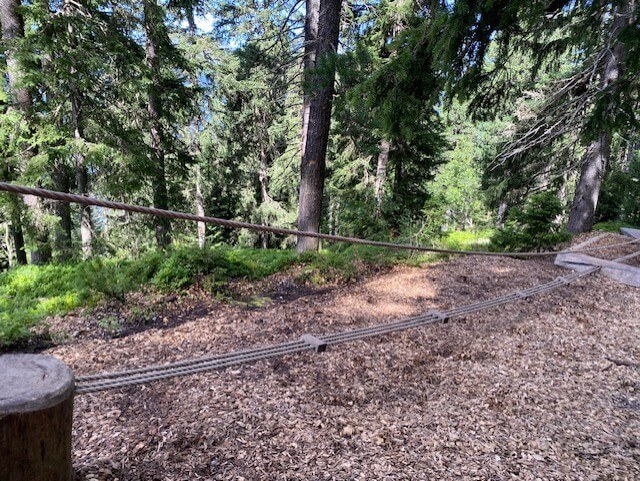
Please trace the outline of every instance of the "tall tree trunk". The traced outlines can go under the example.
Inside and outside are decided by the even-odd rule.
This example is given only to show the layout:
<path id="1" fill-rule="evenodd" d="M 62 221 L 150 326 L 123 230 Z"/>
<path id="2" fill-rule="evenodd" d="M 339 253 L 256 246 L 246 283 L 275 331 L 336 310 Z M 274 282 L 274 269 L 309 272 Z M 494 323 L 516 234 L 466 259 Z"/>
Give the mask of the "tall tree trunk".
<path id="1" fill-rule="evenodd" d="M 22 17 L 18 10 L 20 6 L 20 0 L 0 0 L 0 22 L 6 63 L 10 97 L 13 105 L 8 108 L 20 110 L 27 119 L 31 106 L 31 99 L 28 90 L 20 85 L 21 79 L 21 71 L 16 50 L 16 40 L 24 36 L 24 26 Z M 17 264 L 27 264 L 22 220 L 23 202 L 22 197 L 12 196 L 10 203 L 11 230 L 16 256 Z M 8 178 L 12 179 L 12 175 L 8 172 Z"/>
<path id="2" fill-rule="evenodd" d="M 7 260 L 8 265 L 10 268 L 14 266 L 15 262 L 14 261 L 14 256 L 12 239 L 11 224 L 8 222 L 6 222 L 2 225 L 5 230 L 4 235 L 4 239 L 5 249 Z"/>
<path id="3" fill-rule="evenodd" d="M 72 125 L 74 138 L 76 142 L 74 152 L 74 156 L 76 175 L 76 186 L 78 194 L 85 195 L 88 193 L 88 173 L 85 156 L 82 148 L 82 144 L 84 140 L 84 133 L 81 104 L 79 94 L 73 86 L 71 95 Z M 90 206 L 80 205 L 80 230 L 82 255 L 84 259 L 88 259 L 92 254 L 93 232 L 91 218 L 91 211 Z"/>
<path id="4" fill-rule="evenodd" d="M 147 106 L 149 121 L 151 160 L 153 168 L 153 204 L 155 208 L 168 209 L 168 194 L 165 167 L 165 157 L 160 120 L 162 116 L 161 105 L 159 94 L 159 60 L 158 55 L 159 33 L 158 29 L 163 28 L 163 15 L 161 10 L 154 0 L 144 0 L 143 6 L 144 26 L 146 37 L 146 61 L 151 77 L 147 93 Z M 161 217 L 154 217 L 156 241 L 160 247 L 167 247 L 171 242 L 171 225 L 169 220 Z"/>
<path id="5" fill-rule="evenodd" d="M 195 177 L 195 200 L 196 214 L 199 216 L 205 216 L 204 204 L 202 192 L 202 184 L 201 167 L 199 163 L 199 159 L 201 154 L 201 146 L 198 137 L 202 123 L 199 113 L 192 119 L 193 135 L 191 146 L 192 153 L 196 158 L 196 162 L 194 167 Z M 194 42 L 196 41 L 197 27 L 195 21 L 194 8 L 194 4 L 190 2 L 185 5 L 185 14 L 188 24 L 189 35 Z M 206 224 L 203 222 L 197 222 L 197 228 L 198 244 L 200 249 L 204 249 L 206 245 Z M 198 78 L 195 73 L 191 79 L 194 86 L 199 84 Z"/>
<path id="6" fill-rule="evenodd" d="M 305 38 L 303 64 L 303 105 L 301 145 L 302 158 L 305 154 L 307 136 L 309 123 L 310 105 L 312 96 L 309 90 L 309 84 L 311 81 L 311 73 L 315 66 L 317 54 L 318 25 L 320 12 L 320 0 L 306 0 L 305 31 Z"/>
<path id="7" fill-rule="evenodd" d="M 71 59 L 70 71 L 72 79 L 69 84 L 71 112 L 71 128 L 75 142 L 73 157 L 75 168 L 76 187 L 78 194 L 85 196 L 88 192 L 88 173 L 84 151 L 84 130 L 82 100 L 82 93 L 78 91 L 74 78 L 77 74 L 77 69 L 75 65 L 75 59 Z M 91 208 L 80 204 L 80 230 L 82 257 L 86 259 L 92 256 L 92 241 Z M 71 17 L 76 14 L 77 3 L 73 3 L 69 0 L 64 0 L 63 12 L 69 20 L 67 24 L 68 43 L 73 46 L 77 44 Z"/>
<path id="8" fill-rule="evenodd" d="M 498 208 L 497 219 L 497 225 L 498 227 L 503 228 L 509 211 L 509 206 L 505 200 L 501 201 Z"/>
<path id="9" fill-rule="evenodd" d="M 22 73 L 17 53 L 17 41 L 24 36 L 24 22 L 19 10 L 21 4 L 20 0 L 0 0 L 0 22 L 2 30 L 2 38 L 7 68 L 7 75 L 11 99 L 13 105 L 9 108 L 15 108 L 21 111 L 25 118 L 29 121 L 31 108 L 31 96 L 27 88 L 21 85 Z M 51 249 L 49 243 L 49 233 L 47 227 L 36 222 L 35 229 L 36 250 L 32 254 L 32 261 L 39 263 L 48 261 L 51 256 Z M 23 202 L 37 215 L 42 215 L 44 209 L 42 203 L 32 196 L 27 196 Z M 25 154 L 21 160 L 20 170 L 24 168 L 30 154 Z M 22 232 L 22 224 L 20 227 L 16 226 L 15 233 Z M 14 220 L 18 221 L 22 218 L 18 216 Z M 22 210 L 18 206 L 18 211 Z"/>
<path id="10" fill-rule="evenodd" d="M 576 233 L 589 231 L 593 225 L 603 176 L 610 156 L 612 131 L 603 128 L 589 146 L 583 159 L 582 167 L 570 213 L 567 227 L 570 232 Z M 622 73 L 627 54 L 627 48 L 617 37 L 621 31 L 632 22 L 635 0 L 623 0 L 615 7 L 612 25 L 611 36 L 613 47 L 607 47 L 604 69 L 602 73 L 602 90 L 610 89 L 614 94 Z M 610 104 L 607 110 L 611 111 L 615 106 Z"/>
<path id="11" fill-rule="evenodd" d="M 391 141 L 384 138 L 380 141 L 379 148 L 380 152 L 377 159 L 377 163 L 376 174 L 374 184 L 374 195 L 375 217 L 379 217 L 381 212 L 383 193 L 384 195 L 384 188 L 387 176 L 387 168 L 391 146 Z M 405 28 L 403 20 L 405 14 L 404 9 L 406 0 L 396 0 L 395 5 L 395 11 L 393 14 L 393 23 L 391 31 L 391 38 L 395 40 Z"/>
<path id="12" fill-rule="evenodd" d="M 376 173 L 374 185 L 375 216 L 379 217 L 381 211 L 381 207 L 384 185 L 386 181 L 387 164 L 388 164 L 391 142 L 387 140 L 382 140 L 380 144 L 380 152 L 378 156 Z"/>
<path id="13" fill-rule="evenodd" d="M 309 111 L 304 153 L 302 157 L 298 221 L 298 229 L 303 231 L 318 232 L 321 218 L 326 156 L 331 116 L 332 99 L 334 91 L 335 70 L 332 65 L 330 57 L 337 49 L 339 31 L 341 0 L 320 0 L 319 5 L 317 39 L 304 39 L 315 40 L 315 65 L 310 71 L 305 63 L 305 80 L 306 88 L 310 88 Z M 319 243 L 318 239 L 298 236 L 297 251 L 302 252 L 318 249 Z M 319 63 L 326 61 L 327 65 L 322 65 L 322 69 L 317 69 Z M 317 13 L 308 11 L 307 15 Z"/>
<path id="14" fill-rule="evenodd" d="M 6 59 L 7 73 L 11 95 L 11 99 L 15 107 L 23 112 L 27 117 L 31 106 L 31 98 L 28 90 L 20 85 L 22 74 L 17 54 L 16 40 L 24 36 L 24 24 L 22 16 L 19 11 L 21 4 L 20 0 L 0 0 L 0 22 L 2 30 L 2 38 L 4 46 L 4 54 Z"/>
<path id="15" fill-rule="evenodd" d="M 57 201 L 54 205 L 54 209 L 59 223 L 55 231 L 54 239 L 55 247 L 61 260 L 67 260 L 71 258 L 72 254 L 72 243 L 71 234 L 72 226 L 70 205 L 66 202 Z M 70 180 L 64 165 L 57 160 L 54 165 L 52 176 L 54 181 L 55 189 L 65 193 L 70 193 Z"/>

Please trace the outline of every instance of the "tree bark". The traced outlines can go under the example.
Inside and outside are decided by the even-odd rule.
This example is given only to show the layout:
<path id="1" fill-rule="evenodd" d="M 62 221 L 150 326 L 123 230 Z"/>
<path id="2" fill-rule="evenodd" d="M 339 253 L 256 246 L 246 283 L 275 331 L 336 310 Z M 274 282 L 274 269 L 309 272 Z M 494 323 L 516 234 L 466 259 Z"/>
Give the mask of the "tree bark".
<path id="1" fill-rule="evenodd" d="M 313 67 L 309 64 L 305 64 L 305 83 L 309 93 L 309 111 L 304 152 L 301 165 L 301 178 L 299 200 L 298 229 L 302 231 L 319 232 L 321 218 L 326 156 L 331 116 L 332 99 L 334 91 L 335 70 L 330 58 L 337 50 L 339 30 L 341 0 L 320 0 L 319 5 L 317 38 L 305 38 L 305 41 L 313 41 L 315 48 L 315 63 Z M 319 243 L 318 239 L 298 236 L 297 251 L 302 252 L 318 249 Z M 308 11 L 307 15 L 316 15 L 315 11 Z M 310 0 L 314 7 L 314 1 Z"/>
<path id="2" fill-rule="evenodd" d="M 320 0 L 306 0 L 305 31 L 305 38 L 303 64 L 303 110 L 301 144 L 301 151 L 303 158 L 306 150 L 306 143 L 309 121 L 310 105 L 312 97 L 308 91 L 308 84 L 311 80 L 311 73 L 315 66 L 317 54 L 317 48 L 318 26 L 320 10 Z"/>
<path id="3" fill-rule="evenodd" d="M 10 97 L 13 105 L 8 108 L 20 110 L 27 118 L 31 107 L 31 99 L 28 90 L 20 85 L 21 77 L 21 71 L 17 56 L 15 41 L 24 36 L 24 26 L 22 17 L 18 11 L 20 0 L 0 0 L 0 22 L 6 62 Z M 10 201 L 11 233 L 13 239 L 17 263 L 23 265 L 27 263 L 22 220 L 23 202 L 22 197 L 13 197 Z M 9 173 L 9 178 L 13 177 Z"/>
<path id="4" fill-rule="evenodd" d="M 628 173 L 631 166 L 634 160 L 636 154 L 640 149 L 640 141 L 636 140 L 632 140 L 627 142 L 627 151 L 625 159 L 623 163 L 623 172 Z"/>
<path id="5" fill-rule="evenodd" d="M 567 228 L 570 232 L 576 233 L 589 231 L 593 225 L 603 176 L 610 157 L 612 132 L 603 128 L 589 146 L 583 160 L 581 172 L 576 189 L 570 212 Z M 617 89 L 617 85 L 622 73 L 627 54 L 627 48 L 617 37 L 622 30 L 632 22 L 634 7 L 634 1 L 624 0 L 614 9 L 614 14 L 610 39 L 614 42 L 613 47 L 607 46 L 605 63 L 601 82 L 602 90 L 611 89 L 613 94 Z M 615 105 L 608 105 L 608 111 L 614 110 Z"/>
<path id="6" fill-rule="evenodd" d="M 29 92 L 25 87 L 20 85 L 22 74 L 19 62 L 17 55 L 15 41 L 24 36 L 24 24 L 22 16 L 18 11 L 21 4 L 20 0 L 0 0 L 0 20 L 2 31 L 2 37 L 5 49 L 3 53 L 6 55 L 7 74 L 13 103 L 15 107 L 27 115 L 31 106 L 31 98 Z"/>
<path id="7" fill-rule="evenodd" d="M 202 122 L 199 114 L 194 116 L 191 122 L 193 130 L 193 137 L 191 143 L 191 151 L 196 158 L 196 162 L 194 167 L 195 177 L 195 199 L 196 215 L 204 217 L 205 213 L 202 191 L 202 183 L 201 168 L 199 163 L 199 159 L 201 154 L 201 147 L 198 136 Z M 194 42 L 196 41 L 197 27 L 195 22 L 194 7 L 194 3 L 188 2 L 185 6 L 185 14 L 188 24 L 189 35 Z M 200 249 L 204 249 L 206 245 L 206 224 L 203 222 L 197 222 L 197 228 L 198 244 Z M 193 85 L 198 85 L 198 77 L 194 74 L 192 78 Z"/>
<path id="8" fill-rule="evenodd" d="M 71 102 L 73 135 L 76 142 L 74 152 L 74 156 L 76 175 L 76 186 L 78 194 L 85 195 L 88 193 L 88 174 L 85 156 L 81 149 L 84 138 L 84 134 L 81 105 L 78 92 L 72 87 Z M 90 258 L 92 254 L 93 232 L 91 218 L 91 210 L 89 206 L 80 205 L 80 227 L 82 255 L 84 259 Z"/>
<path id="9" fill-rule="evenodd" d="M 52 252 L 49 240 L 49 230 L 43 226 L 38 226 L 35 235 L 36 249 L 30 252 L 30 262 L 34 265 L 40 265 L 45 264 L 51 260 Z"/>
<path id="10" fill-rule="evenodd" d="M 263 144 L 260 148 L 260 152 L 259 156 L 260 162 L 258 173 L 258 178 L 260 186 L 260 195 L 261 205 L 272 201 L 268 191 L 269 182 L 268 173 L 269 162 L 267 153 Z M 267 249 L 268 247 L 269 233 L 262 232 L 260 235 L 261 244 L 263 249 Z"/>
<path id="11" fill-rule="evenodd" d="M 204 216 L 205 214 L 203 199 L 201 188 L 201 172 L 200 165 L 196 164 L 195 168 L 196 180 L 196 214 L 199 216 Z M 204 249 L 206 242 L 206 226 L 204 222 L 197 222 L 198 236 L 198 244 L 201 249 Z"/>
<path id="12" fill-rule="evenodd" d="M 72 227 L 70 203 L 57 201 L 54 205 L 55 211 L 59 221 L 54 237 L 55 247 L 58 253 L 58 257 L 62 260 L 67 260 L 71 258 L 72 254 L 72 240 L 71 235 Z M 70 193 L 70 180 L 64 165 L 60 161 L 56 161 L 54 167 L 52 175 L 56 190 L 66 193 Z"/>
<path id="13" fill-rule="evenodd" d="M 73 374 L 69 368 L 51 356 L 20 354 L 9 354 L 0 357 L 0 383 L 3 389 L 0 401 L 0 480 L 15 481 L 71 481 L 73 477 L 72 460 L 71 456 L 74 385 Z"/>
<path id="14" fill-rule="evenodd" d="M 168 195 L 165 166 L 165 157 L 160 120 L 162 116 L 159 94 L 159 59 L 158 54 L 159 34 L 158 29 L 163 27 L 163 16 L 159 6 L 152 0 L 144 0 L 143 6 L 144 26 L 146 37 L 146 62 L 151 76 L 147 93 L 147 106 L 149 121 L 149 127 L 151 158 L 151 163 L 153 167 L 153 204 L 155 208 L 168 209 Z M 171 225 L 169 220 L 161 217 L 154 218 L 156 240 L 159 246 L 163 248 L 171 244 Z"/>
<path id="15" fill-rule="evenodd" d="M 14 195 L 10 202 L 10 232 L 14 247 L 14 251 L 16 258 L 16 262 L 20 265 L 27 265 L 27 257 L 26 253 L 22 217 L 22 200 Z"/>
<path id="16" fill-rule="evenodd" d="M 76 185 L 78 194 L 85 195 L 88 193 L 88 172 L 86 164 L 86 159 L 82 149 L 82 145 L 84 140 L 84 130 L 82 102 L 82 96 L 73 81 L 70 86 L 71 121 L 71 125 L 75 142 L 73 157 L 75 165 Z M 91 257 L 92 253 L 93 234 L 91 218 L 91 207 L 80 204 L 80 230 L 82 255 L 83 259 L 87 259 Z M 70 21 L 67 25 L 67 32 L 69 36 L 69 44 L 75 45 L 74 33 L 72 25 Z M 65 0 L 65 10 L 67 15 L 73 15 L 73 6 L 69 0 Z M 73 77 L 78 72 L 73 63 L 70 70 Z"/>
<path id="17" fill-rule="evenodd" d="M 380 216 L 384 185 L 386 181 L 387 164 L 388 164 L 391 142 L 387 140 L 382 140 L 380 144 L 380 152 L 378 156 L 376 174 L 374 184 L 374 194 L 375 214 L 376 218 Z"/>
<path id="18" fill-rule="evenodd" d="M 380 152 L 378 156 L 377 163 L 376 174 L 374 184 L 374 196 L 375 218 L 379 217 L 381 212 L 383 193 L 384 195 L 384 188 L 387 176 L 387 168 L 391 146 L 391 141 L 383 138 L 380 142 L 379 147 Z M 396 0 L 395 5 L 395 11 L 393 14 L 393 24 L 391 30 L 391 40 L 396 39 L 405 28 L 403 21 L 404 17 L 405 0 Z M 386 45 L 386 37 L 384 40 Z"/>

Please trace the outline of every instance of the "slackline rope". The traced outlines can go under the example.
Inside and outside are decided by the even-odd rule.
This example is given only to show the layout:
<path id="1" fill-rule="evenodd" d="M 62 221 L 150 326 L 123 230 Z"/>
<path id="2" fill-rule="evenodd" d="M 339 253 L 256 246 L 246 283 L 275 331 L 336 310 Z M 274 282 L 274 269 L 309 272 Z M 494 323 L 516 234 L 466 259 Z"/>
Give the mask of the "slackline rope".
<path id="1" fill-rule="evenodd" d="M 564 251 L 514 252 L 496 252 L 450 249 L 377 241 L 345 236 L 308 232 L 245 222 L 205 216 L 201 216 L 169 210 L 160 209 L 98 199 L 87 196 L 66 193 L 44 189 L 24 186 L 0 181 L 0 190 L 25 195 L 30 195 L 60 201 L 139 213 L 172 219 L 178 219 L 192 221 L 203 222 L 233 229 L 245 229 L 276 234 L 302 236 L 316 238 L 334 242 L 341 242 L 404 250 L 421 251 L 448 254 L 471 255 L 503 257 L 524 257 L 553 256 Z M 640 238 L 607 246 L 600 246 L 570 251 L 575 253 L 595 251 L 640 242 Z"/>
<path id="2" fill-rule="evenodd" d="M 279 356 L 298 353 L 309 350 L 324 351 L 328 345 L 336 345 L 437 323 L 445 323 L 451 319 L 464 316 L 548 292 L 599 271 L 601 267 L 592 267 L 564 276 L 558 277 L 552 281 L 491 299 L 444 311 L 431 311 L 425 314 L 407 318 L 388 323 L 341 332 L 317 336 L 304 335 L 300 340 L 208 357 L 115 372 L 109 372 L 93 375 L 83 376 L 76 378 L 76 394 L 91 393 L 152 382 L 159 380 L 226 368 Z M 614 263 L 640 256 L 638 252 L 615 259 Z"/>

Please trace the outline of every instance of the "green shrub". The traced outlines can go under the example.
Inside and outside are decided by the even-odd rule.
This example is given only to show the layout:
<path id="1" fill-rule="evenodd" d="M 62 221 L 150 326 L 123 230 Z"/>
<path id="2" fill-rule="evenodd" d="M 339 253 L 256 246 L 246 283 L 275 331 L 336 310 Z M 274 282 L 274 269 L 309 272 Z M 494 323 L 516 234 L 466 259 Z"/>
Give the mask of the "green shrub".
<path id="1" fill-rule="evenodd" d="M 571 234 L 564 230 L 564 226 L 556 221 L 562 213 L 562 205 L 559 199 L 551 193 L 542 193 L 534 195 L 527 201 L 522 209 L 516 207 L 510 211 L 504 228 L 497 230 L 492 238 L 492 245 L 499 249 L 510 251 L 517 251 L 540 250 L 566 242 L 571 239 Z"/>
<path id="2" fill-rule="evenodd" d="M 79 284 L 77 267 L 69 264 L 41 266 L 20 266 L 0 274 L 0 345 L 9 345 L 29 336 L 31 327 L 38 323 L 44 317 L 63 313 L 82 305 L 90 298 L 90 293 Z"/>
<path id="3" fill-rule="evenodd" d="M 80 264 L 80 277 L 88 289 L 93 292 L 102 294 L 109 298 L 115 299 L 121 302 L 125 302 L 125 295 L 138 285 L 127 271 L 125 263 L 113 260 L 94 259 L 94 260 Z"/>

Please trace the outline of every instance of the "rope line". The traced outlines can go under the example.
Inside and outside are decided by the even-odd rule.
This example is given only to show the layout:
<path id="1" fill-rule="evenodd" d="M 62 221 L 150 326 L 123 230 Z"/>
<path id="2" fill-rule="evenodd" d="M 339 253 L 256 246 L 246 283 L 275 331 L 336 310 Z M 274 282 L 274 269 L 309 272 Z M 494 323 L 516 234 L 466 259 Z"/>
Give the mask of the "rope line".
<path id="1" fill-rule="evenodd" d="M 58 201 L 94 206 L 167 218 L 209 223 L 215 225 L 236 229 L 248 229 L 253 231 L 284 235 L 292 235 L 316 238 L 329 241 L 396 249 L 447 254 L 470 255 L 501 257 L 528 257 L 553 256 L 565 251 L 511 252 L 496 252 L 452 249 L 412 245 L 370 240 L 346 236 L 301 231 L 297 230 L 206 216 L 202 216 L 180 212 L 98 199 L 93 197 L 60 192 L 51 190 L 24 186 L 6 182 L 0 182 L 0 191 L 24 195 L 31 195 Z M 591 252 L 640 242 L 640 238 L 607 246 L 600 246 L 570 251 L 573 252 Z"/>
<path id="2" fill-rule="evenodd" d="M 215 356 L 116 372 L 112 372 L 78 377 L 76 381 L 76 393 L 81 394 L 97 392 L 129 386 L 138 385 L 159 380 L 216 370 L 284 355 L 294 354 L 315 349 L 309 343 L 300 340 L 274 345 Z M 493 298 L 440 312 L 432 312 L 387 323 L 341 332 L 315 336 L 327 345 L 333 345 L 360 340 L 447 321 L 452 318 L 461 317 L 545 293 L 574 282 L 579 279 L 597 272 L 602 268 L 596 266 L 556 278 L 549 282 L 541 284 Z M 617 258 L 613 262 L 619 262 L 640 256 L 639 252 Z"/>

